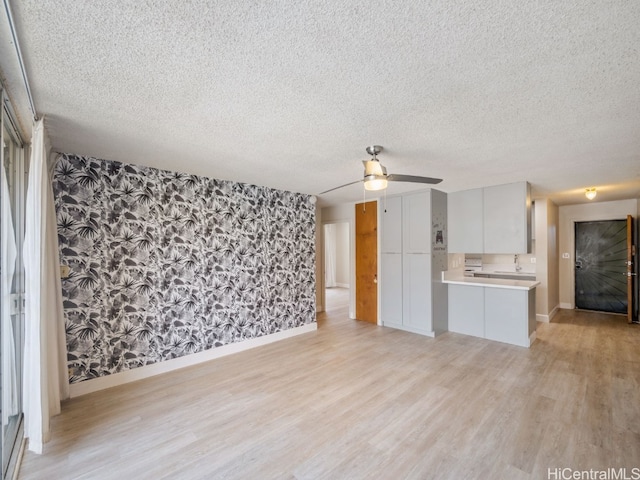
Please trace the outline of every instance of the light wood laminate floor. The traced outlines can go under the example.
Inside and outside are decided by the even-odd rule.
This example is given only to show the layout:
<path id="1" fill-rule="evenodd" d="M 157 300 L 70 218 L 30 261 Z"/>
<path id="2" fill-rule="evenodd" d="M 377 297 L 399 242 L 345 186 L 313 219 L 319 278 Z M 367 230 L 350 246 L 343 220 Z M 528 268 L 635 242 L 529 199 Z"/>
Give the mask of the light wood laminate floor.
<path id="1" fill-rule="evenodd" d="M 346 308 L 336 308 L 318 316 L 318 331 L 160 376 L 73 399 L 64 404 L 63 413 L 53 420 L 53 438 L 41 456 L 25 453 L 20 479 L 423 479 L 547 479 L 548 468 L 603 469 L 610 467 L 640 467 L 640 326 L 626 324 L 624 317 L 585 312 L 561 311 L 551 324 L 538 324 L 538 340 L 528 349 L 448 332 L 434 339 L 347 319 Z"/>

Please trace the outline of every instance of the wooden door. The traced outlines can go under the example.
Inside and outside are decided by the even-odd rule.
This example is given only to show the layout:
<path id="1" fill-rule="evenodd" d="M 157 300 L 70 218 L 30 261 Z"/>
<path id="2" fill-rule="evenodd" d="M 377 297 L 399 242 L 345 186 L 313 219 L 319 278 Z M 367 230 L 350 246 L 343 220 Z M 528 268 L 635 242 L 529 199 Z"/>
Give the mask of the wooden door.
<path id="1" fill-rule="evenodd" d="M 364 204 L 355 204 L 355 221 L 356 225 L 355 244 L 356 266 L 356 319 L 376 324 L 377 320 L 377 202 L 372 201 Z"/>
<path id="2" fill-rule="evenodd" d="M 635 246 L 633 242 L 633 231 L 634 233 L 633 217 L 628 214 L 627 219 L 626 260 L 627 290 L 627 319 L 629 323 L 632 323 L 634 319 L 634 295 L 635 289 L 634 289 L 636 277 L 634 260 L 635 260 Z"/>

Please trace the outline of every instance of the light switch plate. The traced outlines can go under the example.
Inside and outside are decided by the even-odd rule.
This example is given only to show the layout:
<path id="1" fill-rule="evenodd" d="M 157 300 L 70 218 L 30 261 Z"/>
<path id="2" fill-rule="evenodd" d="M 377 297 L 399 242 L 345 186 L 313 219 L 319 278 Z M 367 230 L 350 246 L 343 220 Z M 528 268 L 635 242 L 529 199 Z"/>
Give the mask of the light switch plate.
<path id="1" fill-rule="evenodd" d="M 60 268 L 60 277 L 63 278 L 68 278 L 70 274 L 70 267 L 66 265 L 61 265 Z"/>

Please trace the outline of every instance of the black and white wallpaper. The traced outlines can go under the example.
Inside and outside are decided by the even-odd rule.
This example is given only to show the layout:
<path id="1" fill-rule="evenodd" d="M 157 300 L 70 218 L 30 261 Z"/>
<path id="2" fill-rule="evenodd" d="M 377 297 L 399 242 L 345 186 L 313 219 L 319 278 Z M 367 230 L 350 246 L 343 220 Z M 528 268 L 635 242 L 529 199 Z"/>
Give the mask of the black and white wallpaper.
<path id="1" fill-rule="evenodd" d="M 277 332 L 315 322 L 315 207 L 305 195 L 87 157 L 61 154 L 53 177 L 58 227 L 61 264 L 70 266 L 70 276 L 62 281 L 70 382 L 75 383 Z"/>

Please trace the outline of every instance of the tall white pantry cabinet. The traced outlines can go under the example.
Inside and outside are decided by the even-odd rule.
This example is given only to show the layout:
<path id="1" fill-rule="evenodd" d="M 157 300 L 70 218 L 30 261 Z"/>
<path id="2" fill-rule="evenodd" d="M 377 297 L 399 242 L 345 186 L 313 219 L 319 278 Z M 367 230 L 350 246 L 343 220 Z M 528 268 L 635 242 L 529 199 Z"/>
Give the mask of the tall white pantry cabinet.
<path id="1" fill-rule="evenodd" d="M 379 283 L 381 304 L 381 320 L 383 325 L 429 336 L 434 336 L 447 330 L 448 314 L 448 294 L 447 285 L 443 284 L 441 272 L 447 269 L 447 194 L 436 190 L 429 190 L 405 195 L 388 197 L 379 209 L 381 232 L 381 279 Z"/>

